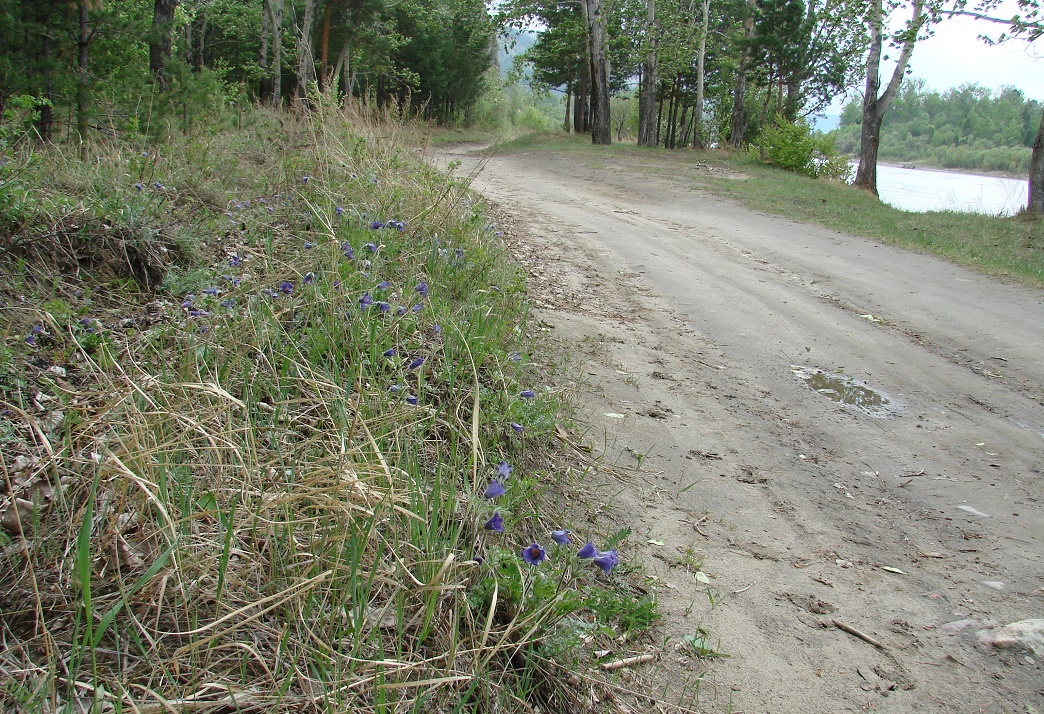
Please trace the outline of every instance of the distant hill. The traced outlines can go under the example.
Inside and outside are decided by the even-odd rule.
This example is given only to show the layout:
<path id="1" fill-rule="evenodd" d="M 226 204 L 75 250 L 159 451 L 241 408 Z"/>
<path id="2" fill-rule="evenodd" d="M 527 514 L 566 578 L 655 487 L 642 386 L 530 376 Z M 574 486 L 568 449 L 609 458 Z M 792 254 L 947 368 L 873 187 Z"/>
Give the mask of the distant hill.
<path id="1" fill-rule="evenodd" d="M 537 39 L 537 34 L 531 30 L 516 30 L 512 29 L 509 38 L 498 38 L 498 58 L 501 76 L 506 76 L 512 66 L 515 56 L 522 54 L 535 44 Z"/>

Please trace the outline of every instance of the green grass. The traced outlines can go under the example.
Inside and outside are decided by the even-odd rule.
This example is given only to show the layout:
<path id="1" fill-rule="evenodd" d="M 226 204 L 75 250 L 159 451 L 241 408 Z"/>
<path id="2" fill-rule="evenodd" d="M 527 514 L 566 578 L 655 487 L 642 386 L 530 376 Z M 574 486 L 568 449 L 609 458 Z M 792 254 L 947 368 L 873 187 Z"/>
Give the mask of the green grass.
<path id="1" fill-rule="evenodd" d="M 629 144 L 615 144 L 608 147 L 592 147 L 588 138 L 554 133 L 524 135 L 501 145 L 498 150 L 507 154 L 526 151 L 569 152 L 589 162 L 614 157 L 613 172 L 621 171 L 620 161 L 633 170 L 677 178 L 760 210 L 936 256 L 989 275 L 999 276 L 1037 287 L 1044 287 L 1044 220 L 1021 217 L 996 217 L 970 213 L 945 212 L 911 213 L 892 208 L 866 192 L 834 182 L 813 179 L 776 169 L 743 154 L 714 151 L 646 149 Z M 729 171 L 729 177 L 696 168 L 698 162 Z"/>
<path id="2" fill-rule="evenodd" d="M 124 711 L 254 708 L 273 711 L 583 711 L 588 699 L 569 680 L 588 659 L 581 647 L 655 622 L 655 602 L 626 595 L 618 574 L 608 578 L 568 547 L 550 547 L 548 533 L 565 525 L 548 503 L 562 481 L 552 445 L 564 409 L 529 341 L 524 281 L 465 185 L 414 161 L 395 124 L 369 122 L 321 107 L 318 117 L 257 112 L 245 117 L 243 130 L 177 138 L 159 147 L 100 142 L 77 151 L 25 144 L 3 150 L 0 238 L 0 470 L 5 492 L 0 548 L 0 601 L 3 605 L 0 699 L 4 711 L 71 711 L 85 706 Z M 484 495 L 502 460 L 513 467 L 504 495 L 493 501 Z M 519 551 L 534 541 L 548 547 L 548 560 L 535 568 L 523 562 Z M 483 528 L 498 510 L 506 522 L 505 534 Z M 580 525 L 576 537 L 601 539 Z"/>

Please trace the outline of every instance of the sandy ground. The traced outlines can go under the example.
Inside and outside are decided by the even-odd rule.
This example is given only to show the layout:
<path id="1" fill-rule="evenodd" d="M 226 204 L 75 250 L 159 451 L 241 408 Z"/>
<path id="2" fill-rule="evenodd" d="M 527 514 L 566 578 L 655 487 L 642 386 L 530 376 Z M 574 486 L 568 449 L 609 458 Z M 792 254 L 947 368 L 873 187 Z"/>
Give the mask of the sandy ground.
<path id="1" fill-rule="evenodd" d="M 675 695 L 705 670 L 696 707 L 705 712 L 1044 712 L 1044 652 L 984 647 L 978 634 L 992 626 L 1044 615 L 1044 294 L 991 280 L 932 258 L 752 211 L 700 190 L 701 169 L 676 158 L 637 154 L 607 158 L 539 153 L 490 157 L 458 148 L 437 160 L 460 160 L 459 174 L 474 173 L 474 186 L 502 211 L 506 237 L 528 272 L 540 318 L 585 357 L 583 416 L 589 444 L 640 472 L 612 488 L 611 514 L 634 528 L 636 544 L 666 617 L 659 630 L 662 668 L 654 676 Z M 820 389 L 863 386 L 890 400 L 876 413 L 837 403 L 812 387 L 811 377 Z M 698 659 L 681 642 L 701 629 L 726 658 Z M 835 625 L 835 620 L 879 643 L 879 647 Z"/>

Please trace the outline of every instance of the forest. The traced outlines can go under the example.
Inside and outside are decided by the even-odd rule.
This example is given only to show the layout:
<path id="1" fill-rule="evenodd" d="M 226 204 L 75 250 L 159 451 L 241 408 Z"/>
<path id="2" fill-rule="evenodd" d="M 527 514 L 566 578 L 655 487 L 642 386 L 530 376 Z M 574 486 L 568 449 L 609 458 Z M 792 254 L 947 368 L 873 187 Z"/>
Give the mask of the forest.
<path id="1" fill-rule="evenodd" d="M 1025 175 L 1029 168 L 1032 148 L 1043 106 L 1041 102 L 1026 98 L 1020 90 L 1009 86 L 995 91 L 976 85 L 964 85 L 942 93 L 925 89 L 923 81 L 913 80 L 904 83 L 892 106 L 882 127 L 880 157 L 897 162 L 922 162 L 942 167 L 987 170 Z M 861 109 L 858 103 L 850 102 L 844 108 L 836 134 L 839 151 L 852 154 L 858 152 Z"/>
<path id="2" fill-rule="evenodd" d="M 1041 30 L 1038 0 L 1025 0 L 1014 17 L 997 17 L 997 0 L 912 0 L 907 4 L 849 0 L 512 0 L 488 4 L 481 0 L 163 0 L 38 0 L 0 0 L 0 110 L 30 119 L 40 140 L 107 135 L 160 137 L 170 131 L 190 132 L 194 124 L 225 121 L 251 103 L 310 106 L 322 94 L 441 124 L 495 124 L 520 107 L 507 99 L 497 68 L 498 45 L 510 45 L 522 28 L 539 28 L 536 42 L 518 58 L 534 88 L 565 94 L 565 125 L 601 144 L 612 142 L 611 96 L 636 97 L 638 144 L 671 148 L 724 145 L 738 150 L 788 136 L 803 138 L 809 148 L 805 168 L 830 158 L 829 142 L 808 142 L 808 132 L 790 130 L 843 95 L 861 87 L 861 99 L 846 108 L 840 148 L 860 158 L 855 184 L 876 193 L 877 151 L 892 159 L 921 158 L 948 165 L 1030 172 L 1033 186 L 1044 185 L 1044 149 L 1039 149 L 1044 121 L 1040 105 L 1005 89 L 996 98 L 982 88 L 960 88 L 939 97 L 904 79 L 918 40 L 951 15 L 974 15 L 999 32 L 991 40 L 1019 42 L 1036 38 Z M 896 60 L 890 76 L 881 77 L 882 60 Z M 1044 211 L 1043 188 L 1030 203 Z"/>

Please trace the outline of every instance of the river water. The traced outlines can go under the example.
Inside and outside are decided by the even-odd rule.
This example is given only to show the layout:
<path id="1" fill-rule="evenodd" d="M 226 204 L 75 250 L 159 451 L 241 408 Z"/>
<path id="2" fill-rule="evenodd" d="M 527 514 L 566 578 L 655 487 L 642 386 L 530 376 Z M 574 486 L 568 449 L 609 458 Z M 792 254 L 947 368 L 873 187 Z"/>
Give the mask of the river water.
<path id="1" fill-rule="evenodd" d="M 923 169 L 912 169 L 878 164 L 878 189 L 880 197 L 885 203 L 906 211 L 921 212 L 949 210 L 1011 215 L 1025 207 L 1028 194 L 1028 180 L 1016 179 Z"/>

